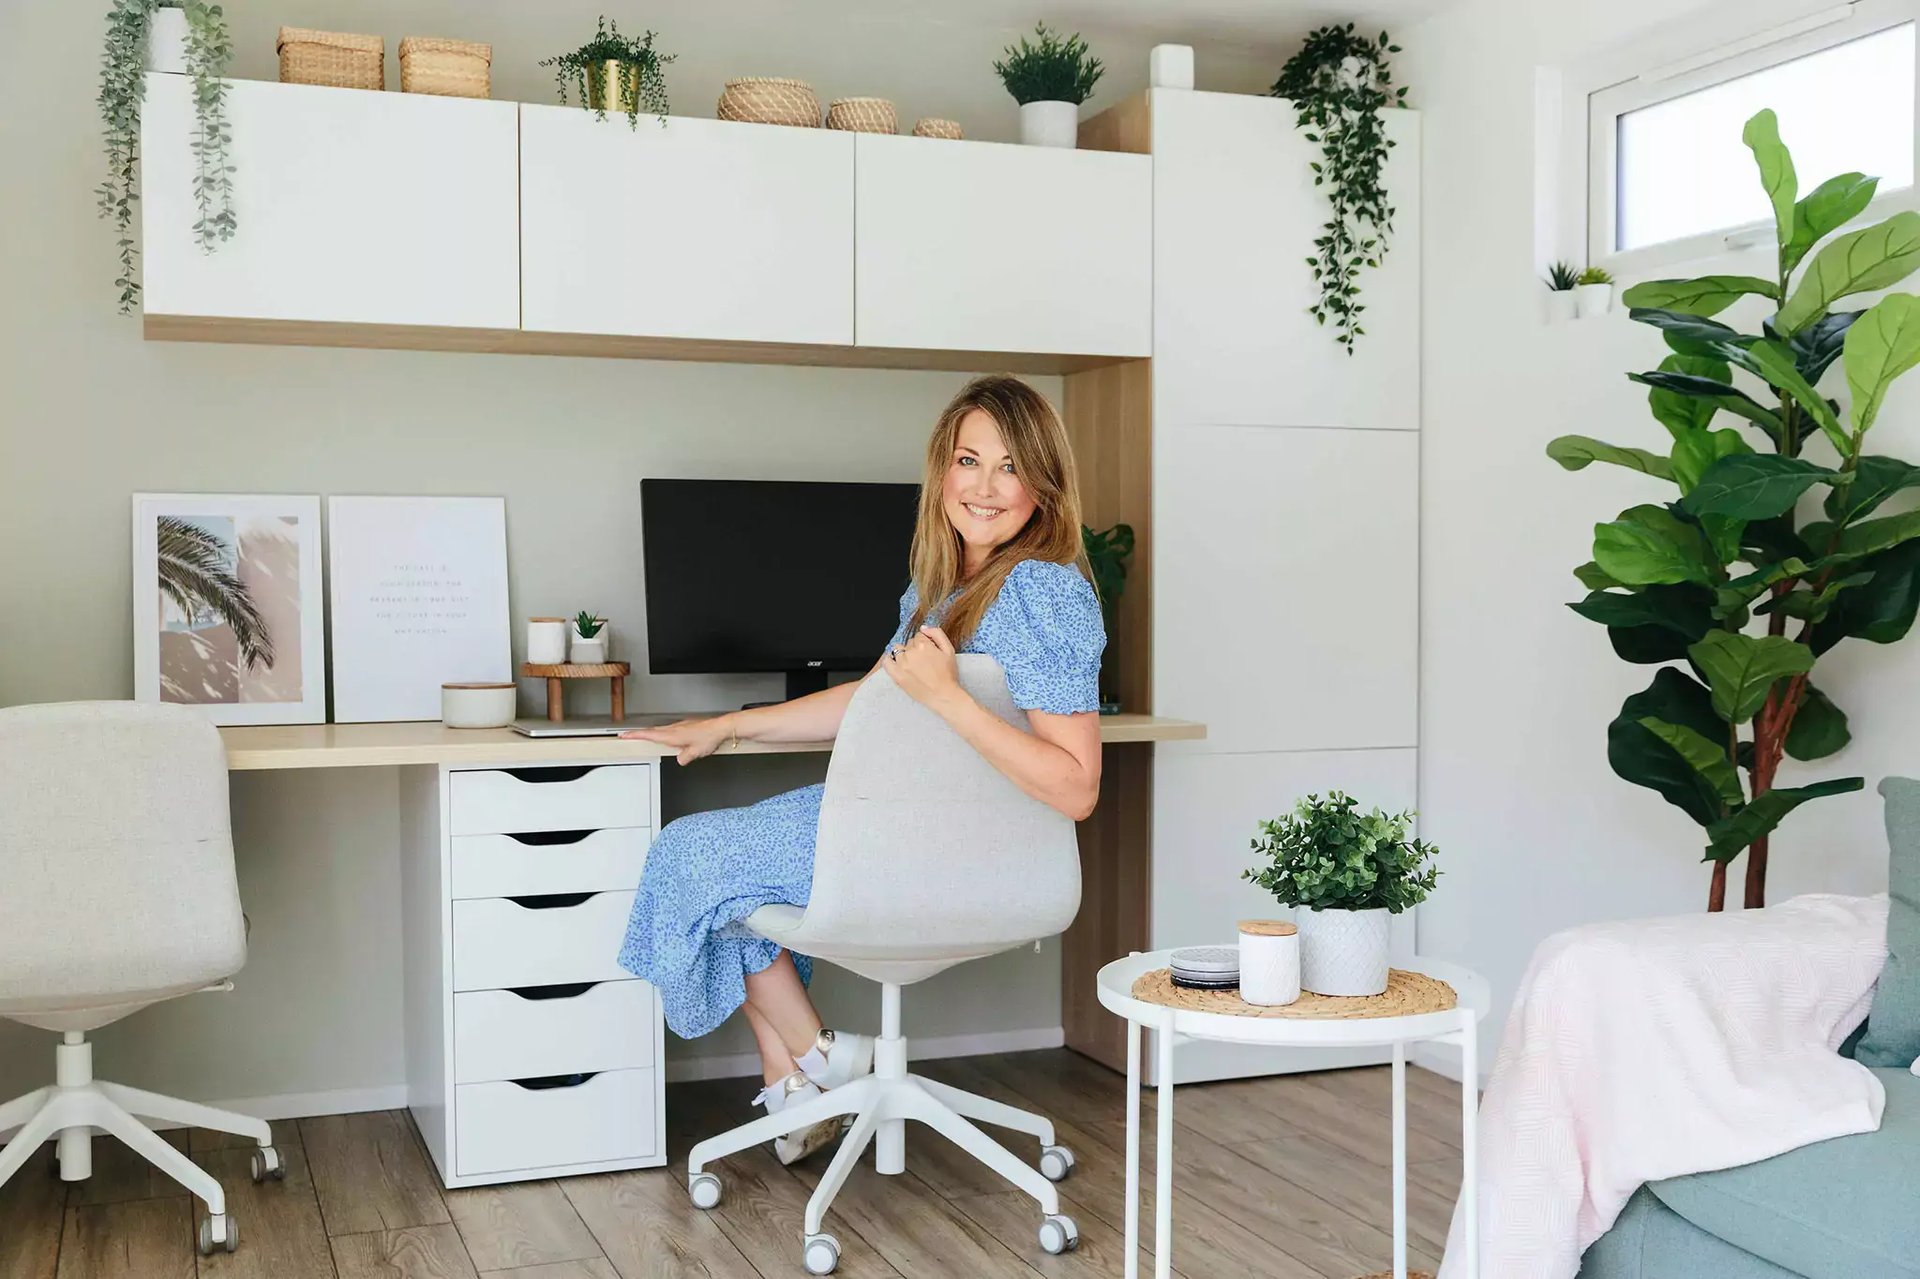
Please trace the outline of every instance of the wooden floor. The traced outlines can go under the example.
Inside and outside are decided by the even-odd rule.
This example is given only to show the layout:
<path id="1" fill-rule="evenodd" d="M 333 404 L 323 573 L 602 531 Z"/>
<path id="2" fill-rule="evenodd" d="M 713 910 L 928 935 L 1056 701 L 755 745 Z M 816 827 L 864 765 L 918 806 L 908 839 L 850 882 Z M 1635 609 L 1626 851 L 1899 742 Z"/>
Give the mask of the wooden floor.
<path id="1" fill-rule="evenodd" d="M 239 1252 L 200 1260 L 192 1249 L 196 1204 L 114 1141 L 98 1139 L 92 1180 L 69 1187 L 50 1175 L 50 1146 L 0 1190 L 0 1279 L 696 1279 L 756 1279 L 799 1275 L 800 1214 L 828 1155 L 786 1170 L 762 1147 L 719 1165 L 727 1197 L 711 1214 L 692 1208 L 685 1186 L 685 1153 L 693 1141 L 749 1118 L 750 1082 L 734 1080 L 669 1087 L 670 1168 L 451 1192 L 442 1190 L 403 1111 L 326 1117 L 274 1125 L 287 1180 L 253 1186 L 244 1143 L 198 1131 L 167 1134 L 223 1182 L 241 1227 Z M 1175 1101 L 1175 1270 L 1189 1279 L 1244 1275 L 1346 1279 L 1390 1265 L 1389 1080 L 1384 1068 L 1181 1087 Z M 971 1279 L 1120 1275 L 1125 1124 L 1122 1079 L 1062 1049 L 915 1064 L 922 1074 L 1049 1114 L 1079 1163 L 1061 1194 L 1083 1240 L 1077 1253 L 1050 1258 L 1037 1247 L 1038 1207 L 930 1132 L 909 1125 L 907 1175 L 882 1179 L 868 1157 L 839 1196 L 826 1225 L 842 1242 L 842 1277 L 962 1276 Z M 1410 1262 L 1434 1269 L 1459 1179 L 1458 1087 L 1437 1075 L 1409 1070 Z M 1143 1124 L 1150 1233 L 1153 1123 Z M 1025 1159 L 1035 1157 L 1030 1138 L 1008 1141 Z"/>

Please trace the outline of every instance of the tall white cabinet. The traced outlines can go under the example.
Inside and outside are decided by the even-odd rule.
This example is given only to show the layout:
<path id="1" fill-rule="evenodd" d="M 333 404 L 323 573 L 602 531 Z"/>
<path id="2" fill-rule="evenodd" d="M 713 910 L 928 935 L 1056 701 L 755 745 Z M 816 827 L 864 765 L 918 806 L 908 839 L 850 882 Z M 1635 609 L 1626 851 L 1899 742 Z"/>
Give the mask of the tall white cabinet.
<path id="1" fill-rule="evenodd" d="M 1420 116 L 1408 110 L 1389 113 L 1386 131 L 1395 140 L 1384 181 L 1398 212 L 1389 256 L 1360 279 L 1367 331 L 1350 357 L 1307 312 L 1315 288 L 1305 261 L 1328 207 L 1308 168 L 1318 149 L 1297 131 L 1291 102 L 1261 97 L 1155 89 L 1150 100 L 1153 172 L 1152 577 L 1151 655 L 1153 702 L 1208 724 L 1207 740 L 1158 747 L 1153 783 L 1150 936 L 1153 948 L 1221 941 L 1238 919 L 1275 914 L 1274 901 L 1240 878 L 1259 819 L 1282 814 L 1300 794 L 1340 789 L 1389 809 L 1414 807 L 1417 735 Z M 1279 1052 L 1193 1042 L 1175 1049 L 1178 1079 L 1206 1079 L 1305 1067 Z M 1412 916 L 1396 920 L 1395 948 L 1412 952 Z"/>

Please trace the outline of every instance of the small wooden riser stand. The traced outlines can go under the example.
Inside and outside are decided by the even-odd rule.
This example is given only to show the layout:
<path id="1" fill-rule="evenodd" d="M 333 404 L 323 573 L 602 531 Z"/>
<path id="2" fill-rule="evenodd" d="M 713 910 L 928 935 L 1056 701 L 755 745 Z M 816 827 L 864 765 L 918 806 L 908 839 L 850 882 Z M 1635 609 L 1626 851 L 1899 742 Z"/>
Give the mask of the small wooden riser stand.
<path id="1" fill-rule="evenodd" d="M 624 721 L 625 704 L 625 681 L 631 670 L 629 662 L 609 662 L 596 664 L 545 664 L 523 663 L 522 676 L 545 679 L 547 686 L 547 719 L 551 722 L 563 722 L 565 717 L 564 696 L 564 680 L 603 678 L 611 680 L 610 719 L 615 723 Z"/>

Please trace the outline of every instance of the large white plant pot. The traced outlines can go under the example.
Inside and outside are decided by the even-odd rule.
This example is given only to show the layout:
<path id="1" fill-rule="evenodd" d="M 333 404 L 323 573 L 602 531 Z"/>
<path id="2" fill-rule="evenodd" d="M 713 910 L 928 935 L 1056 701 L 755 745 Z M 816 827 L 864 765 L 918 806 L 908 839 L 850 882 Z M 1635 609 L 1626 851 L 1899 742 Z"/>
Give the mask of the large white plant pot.
<path id="1" fill-rule="evenodd" d="M 147 50 L 145 64 L 147 71 L 184 74 L 188 69 L 188 27 L 184 10 L 176 8 L 160 8 L 152 11 L 149 16 Z"/>
<path id="2" fill-rule="evenodd" d="M 1072 148 L 1077 147 L 1078 105 L 1060 100 L 1024 103 L 1020 108 L 1022 142 L 1027 145 Z"/>
<path id="3" fill-rule="evenodd" d="M 1300 907 L 1294 914 L 1300 940 L 1301 988 L 1315 993 L 1338 996 L 1365 996 L 1383 993 L 1388 985 L 1390 913 L 1384 908 L 1360 911 L 1332 909 L 1316 910 Z"/>

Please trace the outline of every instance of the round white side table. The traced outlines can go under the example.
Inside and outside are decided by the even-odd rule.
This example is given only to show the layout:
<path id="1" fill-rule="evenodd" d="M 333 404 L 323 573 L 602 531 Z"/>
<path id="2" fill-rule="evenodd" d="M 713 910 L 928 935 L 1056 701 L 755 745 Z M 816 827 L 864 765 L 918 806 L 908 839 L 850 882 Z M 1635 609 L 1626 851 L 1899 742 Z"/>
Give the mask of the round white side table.
<path id="1" fill-rule="evenodd" d="M 1477 1279 L 1478 1226 L 1476 1184 L 1477 1024 L 1488 1008 L 1489 994 L 1485 978 L 1463 966 L 1427 959 L 1402 960 L 1394 966 L 1443 980 L 1456 991 L 1457 1007 L 1445 1011 L 1373 1018 L 1322 1019 L 1240 1016 L 1176 1008 L 1135 998 L 1131 991 L 1140 976 L 1168 966 L 1171 950 L 1137 954 L 1105 965 L 1097 975 L 1097 995 L 1103 1006 L 1128 1021 L 1128 1048 L 1125 1243 L 1125 1279 L 1137 1279 L 1139 1246 L 1140 1080 L 1142 1028 L 1154 1030 L 1157 1065 L 1156 1215 L 1153 1246 L 1155 1279 L 1170 1279 L 1172 1242 L 1173 1046 L 1183 1038 L 1281 1046 L 1299 1049 L 1392 1046 L 1392 1111 L 1393 1277 L 1405 1279 L 1407 1246 L 1406 1161 L 1406 1045 L 1419 1042 L 1453 1043 L 1461 1048 L 1463 1077 L 1461 1119 L 1463 1160 L 1461 1189 L 1467 1279 Z"/>

